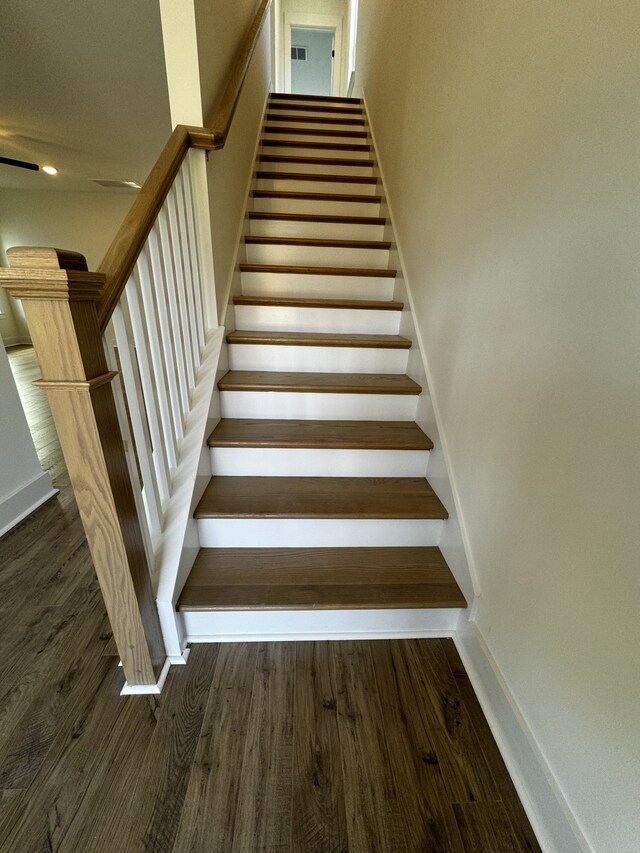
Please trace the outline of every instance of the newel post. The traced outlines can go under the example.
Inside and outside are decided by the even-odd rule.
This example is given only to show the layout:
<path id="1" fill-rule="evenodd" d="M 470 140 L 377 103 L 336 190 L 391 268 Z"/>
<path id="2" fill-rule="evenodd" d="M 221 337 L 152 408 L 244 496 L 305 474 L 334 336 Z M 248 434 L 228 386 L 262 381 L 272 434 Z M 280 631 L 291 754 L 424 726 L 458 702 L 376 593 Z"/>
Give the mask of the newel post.
<path id="1" fill-rule="evenodd" d="M 104 286 L 104 275 L 87 271 L 86 259 L 80 254 L 46 248 L 11 248 L 7 253 L 11 269 L 0 269 L 0 282 L 13 296 L 23 300 L 24 310 L 43 378 L 38 382 L 46 391 L 128 686 L 151 686 L 157 682 L 166 658 L 156 606 L 111 386 L 115 374 L 108 370 L 97 315 L 97 304 Z"/>

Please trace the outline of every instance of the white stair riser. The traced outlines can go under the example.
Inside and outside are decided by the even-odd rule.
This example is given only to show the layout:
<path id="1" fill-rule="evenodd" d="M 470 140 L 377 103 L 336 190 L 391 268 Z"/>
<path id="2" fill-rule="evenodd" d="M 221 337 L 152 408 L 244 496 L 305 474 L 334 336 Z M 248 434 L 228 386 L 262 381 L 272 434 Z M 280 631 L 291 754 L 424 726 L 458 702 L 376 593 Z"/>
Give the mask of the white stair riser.
<path id="1" fill-rule="evenodd" d="M 284 143 L 273 146 L 262 146 L 261 153 L 270 155 L 298 156 L 316 158 L 332 158 L 360 160 L 368 160 L 372 159 L 372 154 L 371 150 L 353 150 L 342 148 L 329 149 L 325 148 L 305 147 L 299 147 Z"/>
<path id="2" fill-rule="evenodd" d="M 380 215 L 380 202 L 365 202 L 325 200 L 267 197 L 253 197 L 253 210 L 260 212 L 281 213 L 293 213 L 314 215 L 343 216 L 365 216 L 376 217 Z"/>
<path id="3" fill-rule="evenodd" d="M 198 530 L 201 548 L 226 547 L 230 548 L 253 547 L 367 547 L 436 546 L 439 542 L 443 522 L 439 520 L 411 519 L 355 519 L 245 518 L 198 519 Z"/>
<path id="4" fill-rule="evenodd" d="M 260 306 L 252 306 L 236 305 L 235 310 L 236 328 L 240 330 L 275 331 L 325 332 L 363 334 L 399 334 L 401 311 L 328 308 L 330 309 Z"/>
<path id="5" fill-rule="evenodd" d="M 299 129 L 308 129 L 311 133 L 315 130 L 329 130 L 352 131 L 359 132 L 366 131 L 366 126 L 357 121 L 363 121 L 356 116 L 353 120 L 349 119 L 345 124 L 342 120 L 339 124 L 328 121 L 302 121 L 303 116 L 298 117 L 293 113 L 282 114 L 280 113 L 273 113 L 267 121 L 267 125 L 271 127 L 281 126 L 288 127 L 293 127 Z M 336 118 L 344 119 L 348 117 L 334 116 Z M 312 118 L 321 118 L 318 114 Z"/>
<path id="6" fill-rule="evenodd" d="M 309 298 L 328 298 L 392 300 L 395 279 L 351 275 L 345 276 L 335 275 L 292 273 L 241 272 L 243 294 L 249 296 L 274 296 Z"/>
<path id="7" fill-rule="evenodd" d="M 257 165 L 257 170 L 264 171 L 281 172 L 281 171 L 301 173 L 353 175 L 353 176 L 370 177 L 373 173 L 373 168 L 369 166 L 358 165 L 356 161 L 351 165 L 337 165 L 329 163 L 293 163 L 282 160 L 276 161 L 259 161 Z M 310 156 L 301 151 L 299 156 L 304 157 Z M 269 154 L 266 150 L 264 153 Z"/>
<path id="8" fill-rule="evenodd" d="M 386 420 L 413 421 L 415 417 L 418 397 L 414 395 L 382 394 L 319 393 L 313 392 L 225 391 L 220 393 L 221 407 L 221 417 L 226 418 L 254 418 L 258 415 L 263 418 L 281 419 L 358 420 Z"/>
<path id="9" fill-rule="evenodd" d="M 332 131 L 331 135 L 319 134 L 314 130 L 310 130 L 304 133 L 292 133 L 288 128 L 280 127 L 276 124 L 276 130 L 263 132 L 263 140 L 275 140 L 287 143 L 294 142 L 311 142 L 321 144 L 326 143 L 352 145 L 369 144 L 368 137 L 359 135 L 364 132 L 361 128 L 353 135 L 343 136 Z"/>
<path id="10" fill-rule="evenodd" d="M 405 374 L 407 369 L 408 350 L 376 348 L 337 347 L 252 344 L 238 344 L 234 343 L 229 346 L 229 365 L 231 370 L 264 371 L 284 371 L 334 373 L 374 373 Z"/>
<path id="11" fill-rule="evenodd" d="M 269 101 L 267 113 L 294 113 L 300 116 L 310 115 L 316 117 L 347 117 L 352 116 L 360 119 L 365 118 L 363 106 L 356 104 L 347 105 L 338 103 L 324 102 L 320 105 L 313 102 L 303 102 L 299 100 L 282 100 Z"/>
<path id="12" fill-rule="evenodd" d="M 361 195 L 373 195 L 380 193 L 380 188 L 375 184 L 370 183 L 323 181 L 308 180 L 293 178 L 259 178 L 256 182 L 256 189 L 271 191 L 321 193 L 331 193 Z"/>
<path id="13" fill-rule="evenodd" d="M 456 608 L 433 609 L 372 610 L 224 611 L 199 612 L 195 611 L 180 612 L 179 617 L 182 621 L 186 640 L 191 643 L 204 642 L 216 642 L 317 640 L 446 637 L 454 635 L 461 610 Z"/>
<path id="14" fill-rule="evenodd" d="M 384 225 L 352 223 L 318 222 L 314 221 L 302 222 L 291 220 L 272 220 L 250 219 L 250 235 L 255 236 L 294 237 L 307 237 L 319 239 L 383 240 Z"/>
<path id="15" fill-rule="evenodd" d="M 296 476 L 317 477 L 330 476 L 353 477 L 420 477 L 426 475 L 429 451 L 352 449 L 286 448 L 218 448 L 211 448 L 212 470 L 214 476 Z"/>
<path id="16" fill-rule="evenodd" d="M 387 269 L 389 265 L 389 250 L 381 249 L 362 249 L 335 247 L 297 246 L 274 244 L 254 244 L 248 243 L 246 247 L 247 261 L 251 263 L 264 264 L 283 264 L 323 266 Z"/>

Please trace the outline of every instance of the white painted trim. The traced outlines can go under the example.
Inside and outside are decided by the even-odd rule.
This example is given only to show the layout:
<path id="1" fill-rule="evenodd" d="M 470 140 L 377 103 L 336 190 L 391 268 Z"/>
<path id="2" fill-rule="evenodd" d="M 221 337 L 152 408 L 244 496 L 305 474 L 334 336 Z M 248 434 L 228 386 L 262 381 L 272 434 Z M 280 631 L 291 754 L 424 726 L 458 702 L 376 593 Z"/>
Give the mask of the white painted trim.
<path id="1" fill-rule="evenodd" d="M 49 474 L 43 471 L 30 480 L 19 487 L 0 501 L 0 538 L 8 532 L 51 498 L 58 494 L 58 490 L 54 488 Z"/>
<path id="2" fill-rule="evenodd" d="M 19 346 L 31 346 L 32 342 L 31 338 L 27 336 L 13 336 L 11 337 L 5 337 L 3 338 L 5 349 L 7 350 L 12 347 Z"/>
<path id="3" fill-rule="evenodd" d="M 222 611 L 199 612 L 193 611 L 181 612 L 187 638 L 190 643 L 212 642 L 348 640 L 452 637 L 461 611 L 457 609 L 433 609 L 353 610 Z"/>
<path id="4" fill-rule="evenodd" d="M 195 523 L 192 517 L 194 505 L 201 495 L 211 475 L 210 464 L 202 472 L 200 464 L 209 427 L 208 418 L 212 395 L 215 388 L 217 367 L 223 338 L 223 326 L 211 332 L 204 349 L 185 429 L 185 435 L 179 450 L 179 462 L 173 478 L 171 496 L 165 513 L 161 545 L 157 548 L 154 569 L 154 578 L 157 583 L 157 606 L 165 647 L 169 656 L 180 657 L 184 643 L 176 617 L 174 603 L 195 559 L 199 547 Z M 210 455 L 205 453 L 205 461 L 209 463 Z"/>
<path id="5" fill-rule="evenodd" d="M 536 836 L 545 853 L 591 853 L 592 849 L 568 803 L 560 786 L 533 733 L 508 686 L 477 625 L 462 613 L 454 641 L 483 711 Z M 472 616 L 477 609 L 474 601 Z"/>
<path id="6" fill-rule="evenodd" d="M 443 421 L 426 352 L 421 330 L 415 321 L 416 315 L 411 288 L 406 272 L 406 268 L 399 236 L 396 226 L 380 156 L 369 114 L 366 92 L 363 92 L 364 109 L 374 152 L 374 158 L 378 167 L 389 219 L 393 230 L 399 260 L 406 289 L 406 297 L 413 317 L 415 333 L 424 368 L 432 406 L 441 444 L 461 537 L 468 566 L 475 597 L 479 597 L 481 593 L 480 577 L 475 562 L 468 532 L 462 513 L 460 495 L 451 464 L 451 458 L 445 434 L 442 428 Z"/>
<path id="7" fill-rule="evenodd" d="M 334 50 L 335 54 L 332 70 L 331 96 L 340 97 L 343 90 L 343 69 L 344 63 L 342 30 L 343 26 L 343 17 L 339 15 L 335 16 L 293 11 L 289 11 L 284 14 L 285 23 L 283 35 L 284 47 L 283 51 L 284 71 L 284 93 L 291 93 L 291 27 L 312 28 L 323 30 L 335 30 Z"/>
<path id="8" fill-rule="evenodd" d="M 171 660 L 167 657 L 164 663 L 158 680 L 155 684 L 143 685 L 129 685 L 126 681 L 119 695 L 141 695 L 160 694 L 166 680 L 171 664 Z"/>

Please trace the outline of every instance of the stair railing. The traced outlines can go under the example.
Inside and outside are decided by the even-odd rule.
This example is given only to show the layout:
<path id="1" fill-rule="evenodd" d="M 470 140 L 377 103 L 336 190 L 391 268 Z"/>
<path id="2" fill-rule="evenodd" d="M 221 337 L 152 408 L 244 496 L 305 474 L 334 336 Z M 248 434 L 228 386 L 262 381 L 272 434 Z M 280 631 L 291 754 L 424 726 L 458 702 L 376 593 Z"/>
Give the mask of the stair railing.
<path id="1" fill-rule="evenodd" d="M 8 250 L 9 268 L 0 269 L 0 284 L 22 301 L 42 375 L 38 383 L 46 391 L 127 682 L 132 691 L 156 689 L 168 665 L 154 594 L 152 572 L 163 529 L 163 516 L 170 497 L 203 353 L 218 325 L 208 229 L 205 159 L 207 152 L 224 147 L 250 63 L 272 1 L 262 0 L 250 28 L 230 70 L 211 128 L 176 127 L 141 189 L 97 271 L 89 272 L 83 255 L 58 249 L 14 247 Z"/>

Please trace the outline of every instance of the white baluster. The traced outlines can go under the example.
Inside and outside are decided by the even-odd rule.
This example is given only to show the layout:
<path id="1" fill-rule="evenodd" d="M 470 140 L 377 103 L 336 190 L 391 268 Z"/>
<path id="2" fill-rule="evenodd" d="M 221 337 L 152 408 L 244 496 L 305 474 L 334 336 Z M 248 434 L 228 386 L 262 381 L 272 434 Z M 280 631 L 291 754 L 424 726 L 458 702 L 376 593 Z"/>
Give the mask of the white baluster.
<path id="1" fill-rule="evenodd" d="M 185 273 L 185 285 L 189 315 L 189 322 L 192 333 L 192 342 L 194 349 L 194 360 L 197 367 L 200 363 L 201 343 L 199 339 L 199 333 L 196 315 L 195 302 L 195 278 L 189 248 L 189 236 L 187 226 L 185 191 L 182 175 L 179 171 L 174 185 L 178 210 L 178 216 Z"/>
<path id="2" fill-rule="evenodd" d="M 158 411 L 157 392 L 150 365 L 150 356 L 145 326 L 138 294 L 139 289 L 137 272 L 134 268 L 134 272 L 123 294 L 122 304 L 128 308 L 129 318 L 123 309 L 125 320 L 129 319 L 135 347 L 134 353 L 137 361 L 152 448 L 152 457 L 163 508 L 170 495 L 170 476 L 165 444 L 165 438 L 162 433 Z"/>
<path id="3" fill-rule="evenodd" d="M 203 297 L 203 282 L 200 264 L 200 255 L 198 243 L 198 234 L 195 224 L 196 211 L 194 209 L 191 174 L 189 167 L 189 161 L 185 160 L 181 169 L 184 191 L 188 237 L 188 245 L 191 258 L 191 267 L 194 274 L 194 301 L 200 348 L 204 347 L 205 335 Z"/>
<path id="4" fill-rule="evenodd" d="M 147 426 L 147 419 L 132 342 L 129 337 L 122 302 L 115 307 L 112 320 L 120 369 L 130 416 L 130 422 L 135 443 L 135 448 L 143 484 L 142 494 L 146 508 L 146 515 L 152 535 L 160 535 L 162 528 L 162 515 L 161 500 L 152 459 L 151 442 Z"/>
<path id="5" fill-rule="evenodd" d="M 181 234 L 178 216 L 178 207 L 174 186 L 167 197 L 167 209 L 174 267 L 176 274 L 177 294 L 179 311 L 177 316 L 183 334 L 185 362 L 190 392 L 195 387 L 195 371 L 199 363 L 196 358 L 197 345 L 192 337 L 192 332 L 189 322 L 190 313 L 188 308 L 185 281 L 185 270 L 181 242 Z"/>
<path id="6" fill-rule="evenodd" d="M 169 325 L 174 345 L 178 383 L 178 390 L 180 395 L 182 420 L 184 426 L 184 418 L 189 410 L 189 392 L 190 382 L 187 370 L 187 361 L 186 357 L 187 345 L 184 338 L 178 302 L 177 274 L 175 270 L 169 226 L 168 212 L 164 207 L 160 212 L 157 223 L 159 234 L 159 244 L 162 257 L 166 280 L 166 293 L 169 310 Z"/>

